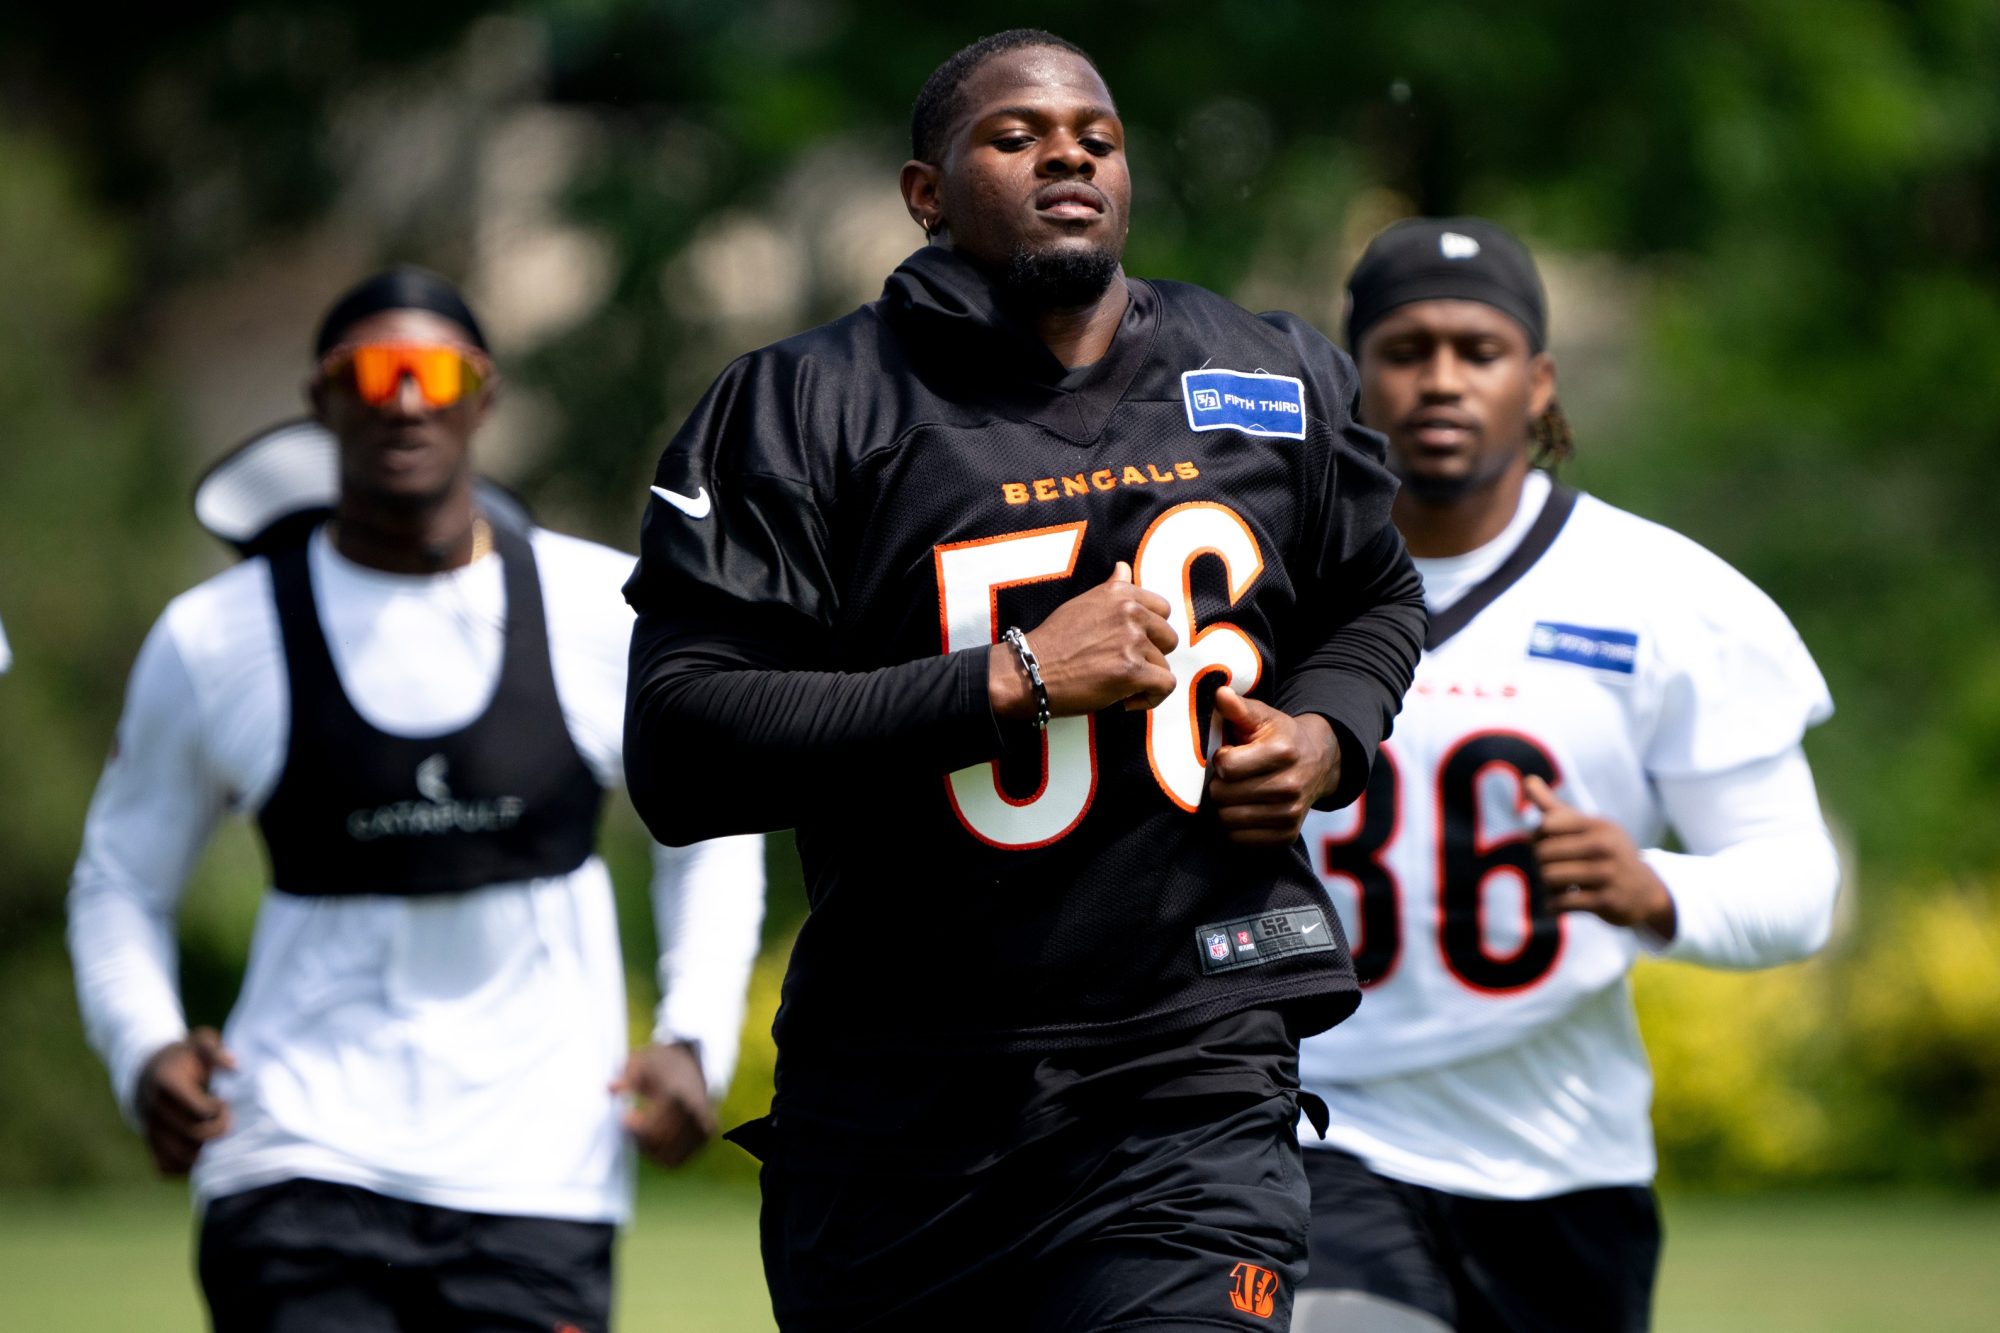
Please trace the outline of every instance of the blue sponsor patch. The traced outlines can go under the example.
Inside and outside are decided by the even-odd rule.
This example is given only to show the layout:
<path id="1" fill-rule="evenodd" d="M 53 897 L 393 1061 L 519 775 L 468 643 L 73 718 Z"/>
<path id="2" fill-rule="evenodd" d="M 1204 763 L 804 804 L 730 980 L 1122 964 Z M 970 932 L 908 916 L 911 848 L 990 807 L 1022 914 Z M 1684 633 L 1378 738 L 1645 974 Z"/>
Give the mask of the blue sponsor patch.
<path id="1" fill-rule="evenodd" d="M 1305 437 L 1305 398 L 1302 380 L 1294 377 L 1262 373 L 1204 369 L 1183 372 L 1181 379 L 1189 428 L 1197 432 L 1226 429 L 1257 435 L 1301 439 Z"/>
<path id="2" fill-rule="evenodd" d="M 1537 622 L 1532 629 L 1528 650 L 1530 656 L 1630 675 L 1636 667 L 1638 635 L 1627 631 L 1573 625 L 1555 622 Z"/>

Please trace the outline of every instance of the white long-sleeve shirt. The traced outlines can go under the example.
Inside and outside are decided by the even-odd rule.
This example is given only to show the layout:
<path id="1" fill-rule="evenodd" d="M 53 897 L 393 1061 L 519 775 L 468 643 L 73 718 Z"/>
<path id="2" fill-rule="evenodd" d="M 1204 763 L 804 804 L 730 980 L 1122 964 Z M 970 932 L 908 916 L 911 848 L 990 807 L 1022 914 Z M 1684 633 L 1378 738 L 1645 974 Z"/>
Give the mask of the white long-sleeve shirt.
<path id="1" fill-rule="evenodd" d="M 477 1211 L 619 1221 L 629 1213 L 630 1154 L 608 1086 L 628 1052 L 623 974 L 609 874 L 595 855 L 569 875 L 426 896 L 266 894 L 259 910 L 242 991 L 223 1034 L 239 1068 L 218 1074 L 214 1091 L 232 1105 L 232 1131 L 203 1149 L 192 1181 L 199 1201 L 298 1176 L 334 1180 L 417 1201 Z M 253 559 L 176 598 L 151 631 L 133 671 L 115 748 L 92 804 L 71 888 L 69 936 L 85 1027 L 128 1114 L 144 1061 L 188 1031 L 176 980 L 176 914 L 191 869 L 224 814 L 256 812 L 283 770 L 291 703 L 267 564 Z M 483 711 L 500 674 L 506 605 L 498 558 L 437 575 L 392 575 L 345 560 L 319 532 L 308 552 L 322 630 L 348 698 L 370 724 L 393 735 L 438 735 L 466 724 Z M 750 836 L 655 852 L 652 898 L 662 947 L 656 1038 L 695 1042 L 710 1090 L 719 1096 L 731 1075 L 763 910 L 762 840 Z M 625 668 L 632 617 L 619 592 L 630 557 L 540 529 L 533 534 L 558 699 L 575 749 L 606 787 L 621 781 Z"/>
<path id="2" fill-rule="evenodd" d="M 1722 561 L 1679 535 L 1583 495 L 1555 538 L 1529 563 L 1516 562 L 1552 493 L 1546 476 L 1533 473 L 1512 524 L 1490 544 L 1459 558 L 1418 561 L 1432 615 L 1453 632 L 1428 648 L 1367 795 L 1352 809 L 1308 818 L 1306 843 L 1347 929 L 1366 987 L 1360 1010 L 1342 1026 L 1305 1042 L 1301 1076 L 1332 1108 L 1327 1144 L 1350 1151 L 1387 1176 L 1466 1195 L 1521 1199 L 1651 1179 L 1650 1073 L 1624 982 L 1634 958 L 1647 951 L 1718 967 L 1766 967 L 1807 956 L 1829 933 L 1840 871 L 1799 739 L 1832 711 L 1823 679 L 1778 607 Z M 1526 773 L 1541 775 L 1568 804 L 1613 819 L 1630 834 L 1675 901 L 1677 933 L 1667 944 L 1584 913 L 1530 914 L 1524 875 L 1535 812 L 1521 790 Z M 1506 565 L 1515 576 L 1501 587 L 1485 582 Z M 1682 850 L 1662 849 L 1670 829 Z"/>

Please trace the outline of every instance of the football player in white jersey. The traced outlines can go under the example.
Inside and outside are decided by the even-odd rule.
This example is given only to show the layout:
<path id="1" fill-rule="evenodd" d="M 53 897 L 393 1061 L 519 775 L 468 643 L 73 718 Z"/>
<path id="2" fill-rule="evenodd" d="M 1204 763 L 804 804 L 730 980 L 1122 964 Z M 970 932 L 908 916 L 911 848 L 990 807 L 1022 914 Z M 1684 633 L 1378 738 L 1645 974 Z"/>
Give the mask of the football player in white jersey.
<path id="1" fill-rule="evenodd" d="M 1689 539 L 1564 486 L 1534 464 L 1566 455 L 1570 435 L 1556 403 L 1541 284 L 1525 248 L 1490 221 L 1452 218 L 1406 220 L 1374 239 L 1350 279 L 1349 343 L 1361 371 L 1361 419 L 1386 434 L 1402 484 L 1393 515 L 1424 577 L 1431 623 L 1416 679 L 1362 802 L 1306 822 L 1307 848 L 1346 925 L 1366 996 L 1354 1020 L 1304 1043 L 1301 1078 L 1332 1110 L 1325 1142 L 1301 1131 L 1314 1195 L 1309 1277 L 1294 1320 L 1299 1333 L 1418 1333 L 1425 1330 L 1644 1330 L 1659 1251 L 1648 1071 L 1624 977 L 1642 953 L 1733 969 L 1800 960 L 1820 947 L 1829 931 L 1839 872 L 1800 738 L 1832 711 L 1822 676 L 1782 611 L 1744 577 Z"/>
<path id="2" fill-rule="evenodd" d="M 730 1075 L 762 910 L 762 839 L 736 837 L 657 854 L 653 888 L 665 996 L 651 1041 L 631 1052 L 611 880 L 594 848 L 600 792 L 620 780 L 629 611 L 619 594 L 631 557 L 532 525 L 516 507 L 482 503 L 470 452 L 496 383 L 478 324 L 454 287 L 428 271 L 401 268 L 360 283 L 323 320 L 311 385 L 319 468 L 269 468 L 197 496 L 204 523 L 259 548 L 253 557 L 174 599 L 139 652 L 114 750 L 92 804 L 70 892 L 70 939 L 86 1030 L 162 1173 L 193 1175 L 203 1288 L 218 1333 L 386 1333 L 407 1329 L 605 1329 L 609 1320 L 613 1227 L 630 1213 L 632 1145 L 671 1165 L 715 1131 L 713 1104 Z M 273 866 L 242 989 L 223 1032 L 188 1029 L 176 980 L 174 919 L 188 874 L 220 818 L 232 811 L 255 815 Z M 218 527 L 233 505 L 309 497 L 317 486 L 332 520 Z"/>

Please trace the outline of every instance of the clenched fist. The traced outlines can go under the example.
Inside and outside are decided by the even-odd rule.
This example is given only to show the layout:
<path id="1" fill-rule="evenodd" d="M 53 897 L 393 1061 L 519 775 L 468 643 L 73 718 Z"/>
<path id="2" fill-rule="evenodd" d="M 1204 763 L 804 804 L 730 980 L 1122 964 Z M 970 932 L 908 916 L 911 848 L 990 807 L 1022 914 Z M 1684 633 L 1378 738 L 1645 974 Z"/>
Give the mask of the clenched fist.
<path id="1" fill-rule="evenodd" d="M 1107 581 L 1062 604 L 1027 636 L 1040 668 L 1052 717 L 1088 715 L 1120 702 L 1129 708 L 1154 708 L 1174 691 L 1176 680 L 1165 659 L 1178 645 L 1178 636 L 1167 620 L 1169 605 L 1163 597 L 1132 584 L 1130 564 L 1120 561 Z M 989 696 L 996 716 L 1014 720 L 1031 720 L 1036 714 L 1035 691 L 1012 646 L 998 645 L 989 658 Z"/>
<path id="2" fill-rule="evenodd" d="M 1541 778 L 1531 775 L 1524 782 L 1524 793 L 1543 815 L 1532 842 L 1551 911 L 1587 911 L 1612 924 L 1626 927 L 1643 925 L 1660 939 L 1672 940 L 1678 923 L 1673 900 L 1663 881 L 1642 858 L 1638 848 L 1624 829 L 1610 819 L 1586 814 L 1562 801 Z"/>
<path id="3" fill-rule="evenodd" d="M 136 1092 L 136 1109 L 157 1170 L 165 1176 L 187 1175 L 204 1145 L 226 1133 L 230 1126 L 229 1107 L 208 1091 L 215 1070 L 236 1068 L 234 1057 L 222 1046 L 218 1032 L 205 1026 L 192 1031 L 186 1039 L 169 1044 L 153 1054 L 142 1068 Z"/>
<path id="4" fill-rule="evenodd" d="M 643 1154 L 663 1167 L 681 1166 L 715 1135 L 719 1124 L 695 1050 L 684 1042 L 671 1045 L 653 1043 L 632 1052 L 623 1073 L 609 1087 L 615 1095 L 632 1095 L 636 1102 L 623 1113 L 623 1124 Z"/>
<path id="5" fill-rule="evenodd" d="M 1315 714 L 1292 716 L 1223 686 L 1216 692 L 1215 707 L 1228 739 L 1210 760 L 1204 804 L 1212 808 L 1232 841 L 1248 845 L 1280 845 L 1297 839 L 1303 819 L 1316 802 L 1337 788 L 1341 770 L 1339 744 L 1328 721 Z"/>

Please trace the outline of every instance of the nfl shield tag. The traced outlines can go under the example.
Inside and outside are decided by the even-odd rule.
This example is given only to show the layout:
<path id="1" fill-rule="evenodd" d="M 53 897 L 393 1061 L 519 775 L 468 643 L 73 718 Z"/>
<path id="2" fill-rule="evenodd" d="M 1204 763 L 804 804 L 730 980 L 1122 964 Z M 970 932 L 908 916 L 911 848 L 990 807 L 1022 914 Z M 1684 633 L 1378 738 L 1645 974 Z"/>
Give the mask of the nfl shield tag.
<path id="1" fill-rule="evenodd" d="M 1259 966 L 1294 954 L 1334 950 L 1341 947 L 1334 937 L 1337 929 L 1318 907 L 1299 907 L 1274 911 L 1230 922 L 1205 924 L 1196 929 L 1195 940 L 1203 973 L 1210 974 Z"/>

